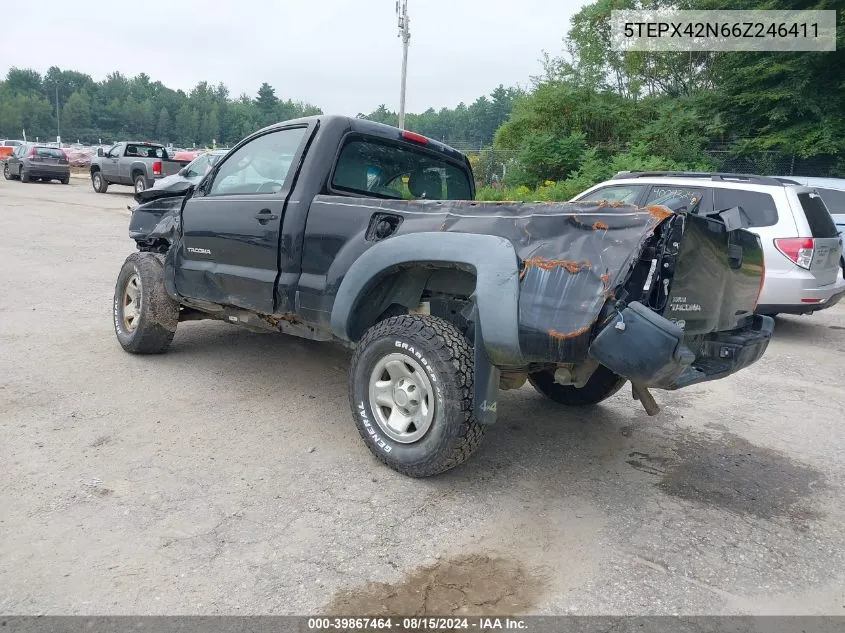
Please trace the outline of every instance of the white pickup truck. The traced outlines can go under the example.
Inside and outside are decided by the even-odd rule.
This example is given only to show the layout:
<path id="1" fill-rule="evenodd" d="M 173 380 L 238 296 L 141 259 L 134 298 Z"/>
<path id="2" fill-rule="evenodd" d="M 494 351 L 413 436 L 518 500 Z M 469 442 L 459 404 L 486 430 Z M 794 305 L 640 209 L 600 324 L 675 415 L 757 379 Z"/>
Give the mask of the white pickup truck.
<path id="1" fill-rule="evenodd" d="M 94 191 L 105 194 L 110 184 L 116 184 L 133 186 L 136 194 L 152 187 L 156 180 L 178 172 L 188 162 L 172 160 L 169 156 L 167 150 L 163 145 L 149 142 L 121 142 L 105 151 L 100 148 L 90 167 L 90 174 Z"/>

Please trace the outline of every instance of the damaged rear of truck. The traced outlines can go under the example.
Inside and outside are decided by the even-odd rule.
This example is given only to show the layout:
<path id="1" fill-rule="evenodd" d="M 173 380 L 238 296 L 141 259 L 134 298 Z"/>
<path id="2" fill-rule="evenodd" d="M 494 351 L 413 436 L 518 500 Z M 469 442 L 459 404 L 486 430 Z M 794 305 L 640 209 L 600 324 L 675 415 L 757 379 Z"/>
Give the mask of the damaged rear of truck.
<path id="1" fill-rule="evenodd" d="M 630 380 L 633 395 L 651 416 L 660 410 L 649 389 L 675 389 L 730 375 L 761 358 L 772 335 L 773 319 L 754 314 L 765 270 L 759 238 L 742 227 L 741 212 L 734 208 L 712 216 L 675 212 L 664 206 L 644 208 L 603 203 L 482 203 L 460 198 L 472 197 L 471 172 L 464 156 L 438 143 L 385 126 L 337 117 L 318 117 L 279 125 L 308 127 L 280 195 L 280 214 L 255 214 L 262 228 L 277 218 L 279 234 L 268 238 L 277 250 L 271 296 L 264 302 L 248 293 L 257 283 L 223 257 L 230 238 L 246 264 L 266 231 L 245 239 L 242 230 L 221 232 L 219 219 L 195 212 L 221 165 L 239 157 L 237 146 L 196 189 L 141 193 L 129 227 L 140 252 L 129 257 L 117 281 L 114 306 L 115 330 L 125 350 L 138 353 L 161 352 L 167 347 L 179 321 L 214 318 L 256 329 L 343 342 L 354 348 L 349 375 L 350 404 L 360 435 L 378 460 L 411 476 L 430 476 L 459 465 L 476 449 L 486 427 L 496 421 L 499 390 L 519 388 L 527 382 L 553 401 L 572 406 L 595 404 L 615 394 Z M 360 144 L 368 139 L 425 156 L 424 169 L 410 172 L 406 182 L 413 201 L 350 194 L 335 188 L 337 159 L 350 135 Z M 361 188 L 365 187 L 367 166 L 362 164 Z"/>

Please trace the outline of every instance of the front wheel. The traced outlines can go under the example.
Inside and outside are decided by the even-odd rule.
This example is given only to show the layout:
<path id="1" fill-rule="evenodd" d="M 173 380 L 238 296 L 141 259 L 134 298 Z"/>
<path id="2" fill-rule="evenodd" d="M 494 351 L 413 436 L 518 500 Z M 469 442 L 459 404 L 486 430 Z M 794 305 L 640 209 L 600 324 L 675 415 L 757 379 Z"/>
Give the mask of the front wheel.
<path id="1" fill-rule="evenodd" d="M 5 165 L 4 163 L 3 174 L 5 179 L 8 180 L 12 180 L 13 178 L 8 163 L 6 163 Z"/>
<path id="2" fill-rule="evenodd" d="M 584 386 L 579 388 L 571 385 L 562 385 L 555 382 L 553 370 L 543 370 L 529 374 L 528 381 L 539 393 L 560 404 L 571 406 L 584 406 L 596 404 L 610 397 L 616 393 L 624 386 L 626 379 L 616 374 L 601 364 L 588 380 Z"/>
<path id="3" fill-rule="evenodd" d="M 164 286 L 164 271 L 162 257 L 152 253 L 134 253 L 127 258 L 119 274 L 115 289 L 113 304 L 113 318 L 116 335 L 123 349 L 130 353 L 141 354 L 163 353 L 169 346 L 177 328 L 179 316 L 179 304 L 168 295 Z"/>
<path id="4" fill-rule="evenodd" d="M 349 398 L 359 433 L 375 457 L 396 471 L 412 477 L 426 477 L 444 472 L 464 462 L 479 446 L 484 430 L 473 416 L 473 350 L 466 338 L 454 325 L 442 319 L 426 315 L 401 315 L 384 320 L 369 329 L 360 341 L 352 358 L 349 377 Z"/>
<path id="5" fill-rule="evenodd" d="M 92 185 L 95 192 L 100 193 L 106 193 L 108 188 L 108 184 L 105 180 L 100 171 L 94 171 L 92 174 Z"/>

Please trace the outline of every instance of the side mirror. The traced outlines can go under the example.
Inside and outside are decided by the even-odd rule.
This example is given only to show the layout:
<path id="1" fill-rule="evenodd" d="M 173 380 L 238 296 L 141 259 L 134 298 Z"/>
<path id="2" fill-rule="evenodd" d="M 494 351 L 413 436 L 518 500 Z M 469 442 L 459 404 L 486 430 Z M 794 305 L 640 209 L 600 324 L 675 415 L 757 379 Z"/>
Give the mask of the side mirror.
<path id="1" fill-rule="evenodd" d="M 103 150 L 102 148 L 98 148 L 97 152 L 97 156 L 99 157 L 103 157 L 105 155 Z"/>

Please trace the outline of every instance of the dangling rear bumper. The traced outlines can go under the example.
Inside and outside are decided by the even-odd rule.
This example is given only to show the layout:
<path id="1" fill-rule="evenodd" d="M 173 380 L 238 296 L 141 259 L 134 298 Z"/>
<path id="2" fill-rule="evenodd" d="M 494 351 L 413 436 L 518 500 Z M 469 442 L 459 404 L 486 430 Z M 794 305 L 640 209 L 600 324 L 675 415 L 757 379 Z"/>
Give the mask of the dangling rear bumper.
<path id="1" fill-rule="evenodd" d="M 723 378 L 755 363 L 765 352 L 773 334 L 774 321 L 770 316 L 750 315 L 743 327 L 731 331 L 717 332 L 695 338 L 695 352 L 690 347 L 681 328 L 637 302 L 633 302 L 613 317 L 597 336 L 590 347 L 590 356 L 620 375 L 641 386 L 672 390 L 698 383 Z"/>

